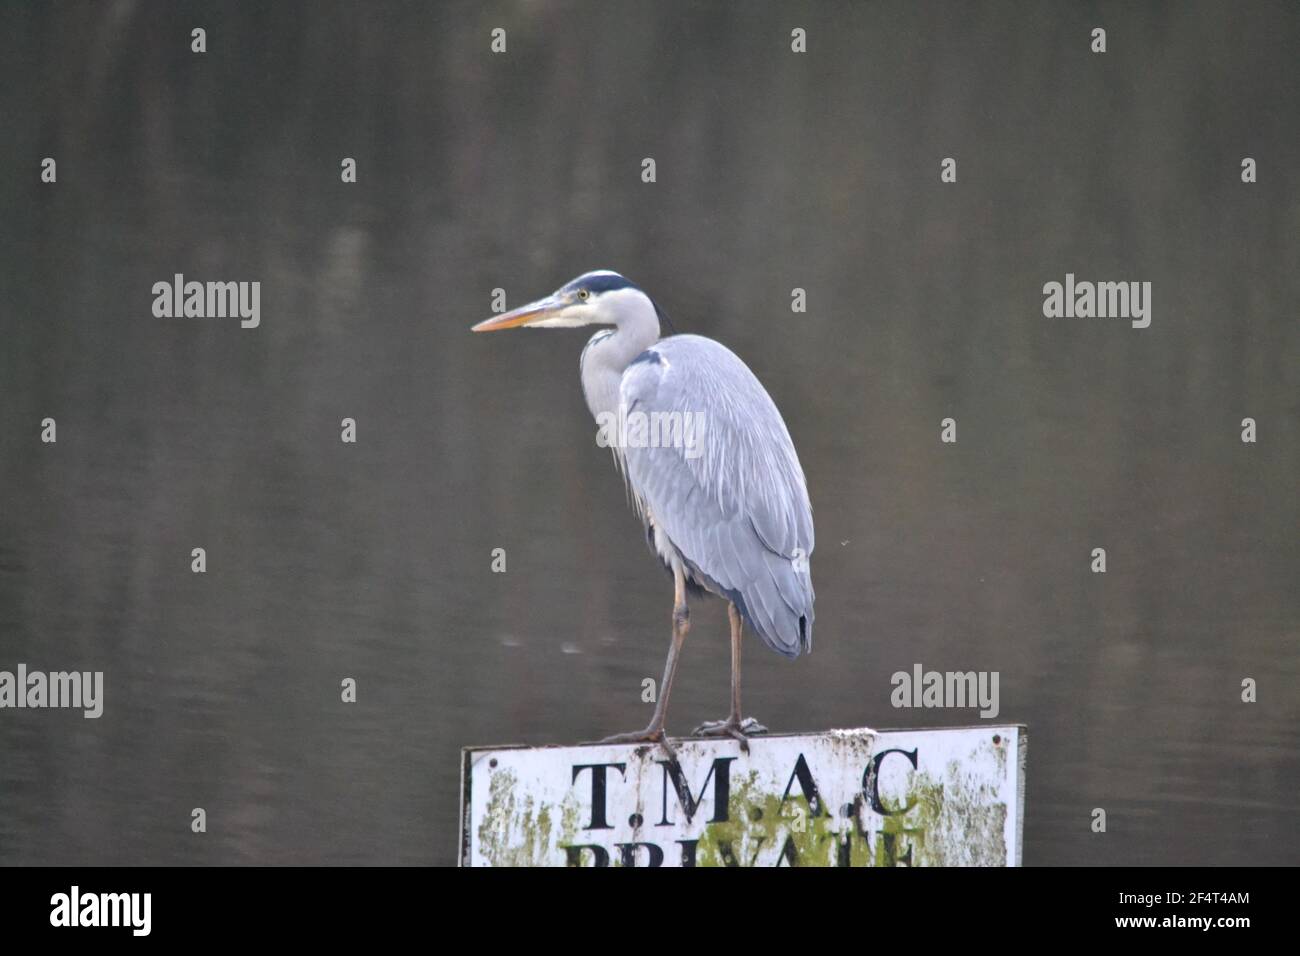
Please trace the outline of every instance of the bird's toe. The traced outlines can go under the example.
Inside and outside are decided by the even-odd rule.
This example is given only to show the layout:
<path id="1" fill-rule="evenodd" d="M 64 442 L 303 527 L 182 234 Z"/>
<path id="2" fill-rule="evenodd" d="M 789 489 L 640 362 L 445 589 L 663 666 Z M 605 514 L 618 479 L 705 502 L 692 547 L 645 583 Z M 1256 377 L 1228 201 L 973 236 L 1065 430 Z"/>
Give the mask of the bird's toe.
<path id="1" fill-rule="evenodd" d="M 660 744 L 672 759 L 676 759 L 676 752 L 671 744 L 665 731 L 661 728 L 646 728 L 645 730 L 633 732 L 616 734 L 590 743 L 597 745 L 652 743 Z"/>
<path id="2" fill-rule="evenodd" d="M 741 723 L 739 729 L 743 734 L 750 735 L 758 735 L 765 734 L 769 732 L 768 728 L 757 721 L 755 718 L 750 717 L 744 719 Z"/>
<path id="3" fill-rule="evenodd" d="M 692 736 L 718 736 L 727 735 L 729 726 L 734 726 L 730 720 L 724 719 L 723 720 L 707 721 L 697 726 L 692 732 Z"/>

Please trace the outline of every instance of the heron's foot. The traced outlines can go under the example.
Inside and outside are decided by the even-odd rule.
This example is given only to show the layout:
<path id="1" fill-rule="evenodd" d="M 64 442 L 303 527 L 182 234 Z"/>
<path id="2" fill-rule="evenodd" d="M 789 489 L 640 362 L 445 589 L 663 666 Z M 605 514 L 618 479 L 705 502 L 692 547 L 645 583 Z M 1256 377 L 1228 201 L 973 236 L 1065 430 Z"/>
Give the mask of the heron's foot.
<path id="1" fill-rule="evenodd" d="M 675 760 L 677 755 L 668 738 L 663 728 L 651 726 L 639 731 L 612 735 L 595 742 L 599 744 L 619 744 L 656 743 L 661 745 L 671 758 Z"/>
<path id="2" fill-rule="evenodd" d="M 767 733 L 768 729 L 752 717 L 739 720 L 733 716 L 723 720 L 709 721 L 702 724 L 694 729 L 693 736 L 729 736 L 739 741 L 744 752 L 748 752 L 748 737 Z"/>

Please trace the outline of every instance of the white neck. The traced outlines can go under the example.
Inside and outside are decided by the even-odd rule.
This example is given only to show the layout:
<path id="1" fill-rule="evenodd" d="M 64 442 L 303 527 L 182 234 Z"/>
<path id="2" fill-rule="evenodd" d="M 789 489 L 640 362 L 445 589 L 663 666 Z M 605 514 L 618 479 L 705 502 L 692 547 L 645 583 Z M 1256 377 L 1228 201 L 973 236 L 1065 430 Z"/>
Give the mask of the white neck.
<path id="1" fill-rule="evenodd" d="M 623 373 L 631 362 L 660 338 L 660 329 L 657 312 L 651 300 L 639 289 L 629 288 L 607 292 L 600 297 L 601 312 L 618 318 L 613 320 L 614 331 L 603 330 L 592 337 L 581 357 L 581 377 L 584 394 L 593 417 L 599 418 L 602 412 L 616 412 Z"/>

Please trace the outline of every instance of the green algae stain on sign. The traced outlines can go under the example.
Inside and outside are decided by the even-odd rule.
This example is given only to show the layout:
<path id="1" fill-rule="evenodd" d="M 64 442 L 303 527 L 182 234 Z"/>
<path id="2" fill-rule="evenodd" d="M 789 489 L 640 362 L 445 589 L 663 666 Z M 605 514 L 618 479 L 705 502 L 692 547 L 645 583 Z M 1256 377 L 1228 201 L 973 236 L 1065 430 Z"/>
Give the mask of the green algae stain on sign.
<path id="1" fill-rule="evenodd" d="M 507 769 L 492 775 L 487 808 L 477 828 L 476 843 L 490 866 L 531 866 L 544 865 L 556 842 L 573 842 L 578 831 L 578 800 L 571 797 L 555 806 L 537 800 L 520 786 L 517 773 Z"/>

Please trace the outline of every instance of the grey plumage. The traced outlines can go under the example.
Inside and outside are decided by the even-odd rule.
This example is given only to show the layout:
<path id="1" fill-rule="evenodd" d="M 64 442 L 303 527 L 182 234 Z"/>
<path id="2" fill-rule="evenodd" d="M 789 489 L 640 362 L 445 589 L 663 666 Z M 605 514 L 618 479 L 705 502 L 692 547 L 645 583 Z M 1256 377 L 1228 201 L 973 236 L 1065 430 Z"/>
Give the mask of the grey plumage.
<path id="1" fill-rule="evenodd" d="M 649 349 L 660 361 L 633 360 L 622 376 L 619 396 L 628 412 L 703 414 L 702 454 L 690 459 L 684 447 L 629 447 L 624 450 L 627 479 L 645 520 L 661 530 L 683 558 L 692 578 L 707 589 L 733 601 L 750 627 L 772 649 L 790 658 L 811 649 L 814 595 L 808 560 L 815 546 L 812 514 L 805 479 L 786 426 L 773 401 L 747 366 L 725 346 L 698 335 L 678 335 L 661 340 Z"/>

